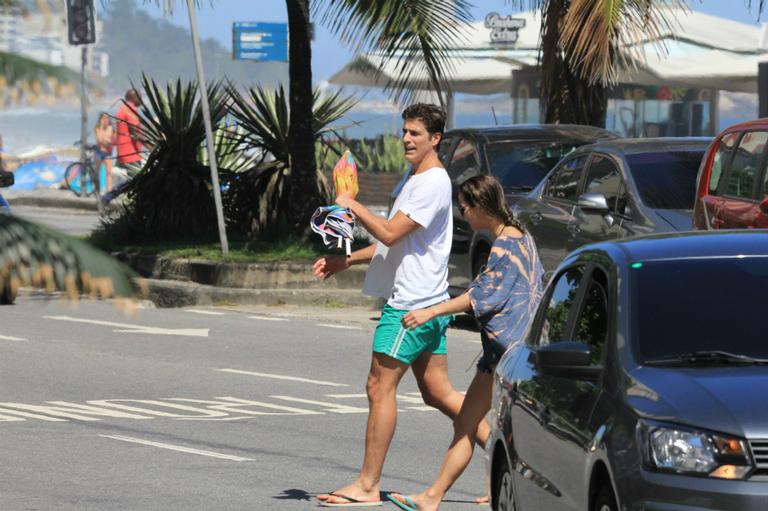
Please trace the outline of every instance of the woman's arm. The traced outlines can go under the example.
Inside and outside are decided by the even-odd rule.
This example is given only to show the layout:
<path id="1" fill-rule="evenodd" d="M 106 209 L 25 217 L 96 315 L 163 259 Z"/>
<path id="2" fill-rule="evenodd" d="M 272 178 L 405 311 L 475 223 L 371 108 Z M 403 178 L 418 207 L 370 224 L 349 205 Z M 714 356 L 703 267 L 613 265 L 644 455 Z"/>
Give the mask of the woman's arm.
<path id="1" fill-rule="evenodd" d="M 401 320 L 403 327 L 408 328 L 415 328 L 429 321 L 435 317 L 445 315 L 463 312 L 468 312 L 472 310 L 469 292 L 465 292 L 464 294 L 445 302 L 423 309 L 408 312 Z"/>

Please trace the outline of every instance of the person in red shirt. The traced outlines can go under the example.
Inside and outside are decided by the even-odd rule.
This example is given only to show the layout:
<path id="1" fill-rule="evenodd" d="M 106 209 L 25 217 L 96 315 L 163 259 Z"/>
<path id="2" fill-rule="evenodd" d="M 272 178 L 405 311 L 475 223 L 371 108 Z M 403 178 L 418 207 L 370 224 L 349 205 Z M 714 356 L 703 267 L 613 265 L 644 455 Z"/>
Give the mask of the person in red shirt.
<path id="1" fill-rule="evenodd" d="M 117 123 L 117 136 L 116 141 L 118 165 L 134 165 L 141 160 L 140 149 L 141 151 L 141 143 L 139 135 L 140 122 L 137 108 L 142 104 L 138 92 L 134 89 L 129 89 L 126 93 L 123 103 L 116 115 Z"/>
<path id="2" fill-rule="evenodd" d="M 117 131 L 115 144 L 117 151 L 117 160 L 116 167 L 123 170 L 129 179 L 136 174 L 140 168 L 142 161 L 141 151 L 142 145 L 140 137 L 140 129 L 141 125 L 138 110 L 141 104 L 140 94 L 134 89 L 129 89 L 125 94 L 123 103 L 115 117 L 117 121 Z M 125 181 L 101 197 L 102 201 L 106 204 L 126 190 L 130 181 Z"/>

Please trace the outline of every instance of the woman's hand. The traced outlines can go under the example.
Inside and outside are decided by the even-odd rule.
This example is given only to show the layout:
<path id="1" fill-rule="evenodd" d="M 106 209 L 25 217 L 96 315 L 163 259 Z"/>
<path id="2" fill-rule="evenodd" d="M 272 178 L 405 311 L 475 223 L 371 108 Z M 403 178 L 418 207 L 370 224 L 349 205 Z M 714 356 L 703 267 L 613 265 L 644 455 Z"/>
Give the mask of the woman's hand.
<path id="1" fill-rule="evenodd" d="M 401 321 L 404 328 L 413 329 L 429 321 L 434 318 L 434 314 L 431 308 L 427 308 L 425 309 L 413 310 L 404 315 Z"/>

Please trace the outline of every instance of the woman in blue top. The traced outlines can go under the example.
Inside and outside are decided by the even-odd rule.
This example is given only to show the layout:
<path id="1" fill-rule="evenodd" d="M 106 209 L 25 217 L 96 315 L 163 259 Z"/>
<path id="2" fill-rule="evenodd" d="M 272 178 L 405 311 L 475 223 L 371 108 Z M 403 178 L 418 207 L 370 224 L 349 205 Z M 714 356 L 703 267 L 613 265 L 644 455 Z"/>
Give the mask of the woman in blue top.
<path id="1" fill-rule="evenodd" d="M 475 279 L 464 294 L 449 301 L 424 309 L 412 311 L 403 317 L 402 322 L 405 327 L 414 328 L 437 316 L 472 311 L 480 326 L 483 353 L 477 365 L 477 371 L 468 389 L 460 411 L 454 422 L 454 438 L 447 452 L 438 476 L 430 488 L 419 494 L 408 496 L 393 493 L 387 497 L 399 507 L 406 510 L 437 510 L 444 495 L 465 469 L 471 459 L 475 442 L 485 445 L 489 430 L 484 418 L 491 406 L 492 375 L 497 363 L 510 344 L 522 339 L 541 297 L 543 271 L 533 239 L 513 217 L 507 206 L 503 190 L 496 179 L 488 175 L 477 175 L 464 182 L 459 189 L 458 210 L 474 230 L 484 230 L 492 234 L 495 239 L 485 268 Z"/>

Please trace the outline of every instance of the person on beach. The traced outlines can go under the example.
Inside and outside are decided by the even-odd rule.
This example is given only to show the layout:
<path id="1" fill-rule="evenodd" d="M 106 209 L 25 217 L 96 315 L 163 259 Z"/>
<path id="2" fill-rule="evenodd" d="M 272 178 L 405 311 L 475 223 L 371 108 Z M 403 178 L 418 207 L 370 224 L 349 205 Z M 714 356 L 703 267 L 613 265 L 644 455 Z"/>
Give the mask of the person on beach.
<path id="1" fill-rule="evenodd" d="M 487 440 L 487 433 L 479 439 L 476 432 L 489 430 L 478 428 L 491 406 L 492 376 L 497 363 L 510 344 L 522 339 L 542 295 L 542 283 L 543 271 L 533 239 L 513 217 L 507 206 L 502 187 L 494 177 L 487 175 L 476 175 L 461 184 L 458 196 L 459 211 L 474 230 L 485 230 L 495 238 L 486 267 L 470 285 L 465 293 L 449 301 L 407 313 L 402 319 L 403 328 L 413 329 L 437 318 L 461 312 L 473 312 L 481 329 L 482 355 L 477 364 L 477 371 L 469 387 L 458 415 L 454 421 L 454 435 L 437 477 L 429 488 L 418 494 L 407 496 L 395 493 L 389 494 L 388 499 L 405 511 L 437 510 L 445 494 L 466 468 L 471 459 L 475 442 L 484 445 Z"/>
<path id="2" fill-rule="evenodd" d="M 460 409 L 463 396 L 454 389 L 448 378 L 445 330 L 449 322 L 448 317 L 436 317 L 413 329 L 403 327 L 401 320 L 409 311 L 431 306 L 448 300 L 447 265 L 452 239 L 452 221 L 451 182 L 436 153 L 445 126 L 445 113 L 436 105 L 414 104 L 403 111 L 402 141 L 406 159 L 412 164 L 412 172 L 405 182 L 387 218 L 376 215 L 360 203 L 345 194 L 336 198 L 337 204 L 352 211 L 358 222 L 378 241 L 365 248 L 354 252 L 350 256 L 334 255 L 321 258 L 314 264 L 314 273 L 318 278 L 325 279 L 354 265 L 369 263 L 363 289 L 364 294 L 387 299 L 374 334 L 372 360 L 367 382 L 369 406 L 363 462 L 358 476 L 352 483 L 337 490 L 316 496 L 323 507 L 362 507 L 381 505 L 380 482 L 384 461 L 395 430 L 397 412 L 396 399 L 397 386 L 408 369 L 412 369 L 425 402 L 453 419 Z"/>
<path id="3" fill-rule="evenodd" d="M 127 89 L 122 104 L 116 115 L 117 125 L 116 141 L 117 161 L 116 166 L 127 179 L 101 197 L 105 205 L 128 189 L 130 179 L 140 170 L 142 159 L 141 151 L 142 145 L 140 133 L 141 124 L 138 109 L 141 105 L 141 98 L 138 91 L 134 89 Z"/>
<path id="4" fill-rule="evenodd" d="M 115 131 L 108 113 L 102 111 L 94 128 L 94 135 L 96 144 L 94 167 L 98 173 L 103 162 L 106 170 L 106 184 L 104 192 L 109 192 L 112 188 L 112 161 L 111 156 L 115 139 Z"/>

